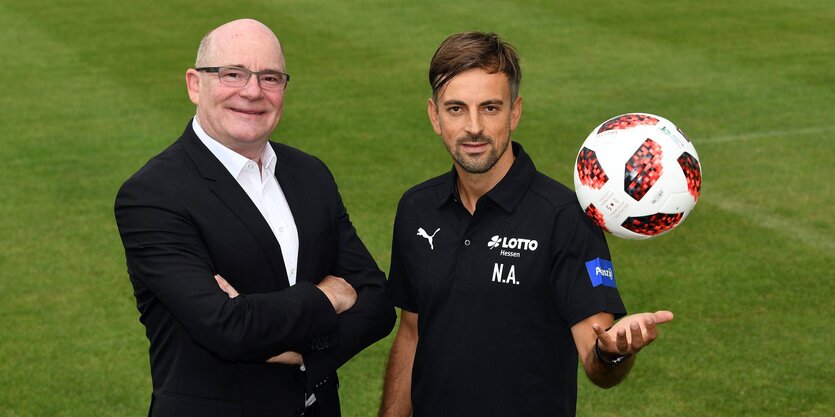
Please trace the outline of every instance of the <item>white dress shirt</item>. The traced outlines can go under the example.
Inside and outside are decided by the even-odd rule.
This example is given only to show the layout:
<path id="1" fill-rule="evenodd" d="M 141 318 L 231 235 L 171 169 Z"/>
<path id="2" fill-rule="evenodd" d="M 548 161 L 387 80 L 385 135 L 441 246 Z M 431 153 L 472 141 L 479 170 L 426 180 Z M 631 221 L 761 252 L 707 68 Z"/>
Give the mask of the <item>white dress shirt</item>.
<path id="1" fill-rule="evenodd" d="M 298 233 L 294 219 L 284 194 L 275 175 L 277 163 L 277 157 L 272 147 L 267 143 L 260 159 L 261 169 L 257 161 L 253 161 L 226 147 L 212 138 L 204 131 L 195 117 L 192 124 L 193 129 L 200 140 L 225 167 L 240 185 L 253 202 L 269 225 L 279 243 L 290 286 L 296 284 L 296 274 L 299 245 Z"/>

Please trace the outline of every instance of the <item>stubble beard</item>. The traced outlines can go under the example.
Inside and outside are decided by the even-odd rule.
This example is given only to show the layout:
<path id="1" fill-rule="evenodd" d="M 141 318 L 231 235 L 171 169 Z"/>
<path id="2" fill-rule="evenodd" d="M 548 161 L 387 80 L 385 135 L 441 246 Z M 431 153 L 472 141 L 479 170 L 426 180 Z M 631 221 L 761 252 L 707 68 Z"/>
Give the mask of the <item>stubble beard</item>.
<path id="1" fill-rule="evenodd" d="M 455 150 L 447 148 L 453 158 L 460 167 L 466 172 L 472 174 L 482 174 L 488 172 L 496 164 L 506 151 L 510 141 L 504 141 L 502 145 L 501 149 L 497 149 L 495 140 L 491 137 L 484 135 L 466 135 L 456 139 Z M 461 151 L 461 146 L 466 143 L 486 143 L 489 145 L 487 151 L 481 155 L 473 157 Z"/>

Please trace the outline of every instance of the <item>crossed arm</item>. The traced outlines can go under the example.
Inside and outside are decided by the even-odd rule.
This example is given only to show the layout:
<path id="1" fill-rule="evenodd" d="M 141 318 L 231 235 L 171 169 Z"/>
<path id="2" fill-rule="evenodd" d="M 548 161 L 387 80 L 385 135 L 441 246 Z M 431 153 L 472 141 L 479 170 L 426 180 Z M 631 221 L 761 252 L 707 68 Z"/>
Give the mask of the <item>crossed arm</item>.
<path id="1" fill-rule="evenodd" d="M 336 313 L 340 314 L 348 310 L 353 306 L 357 299 L 357 294 L 354 288 L 342 278 L 329 275 L 315 286 L 325 294 L 333 306 Z M 267 363 L 287 364 L 303 364 L 303 359 L 300 353 L 292 351 L 287 351 L 267 359 Z M 225 293 L 231 298 L 236 298 L 240 293 L 232 286 L 220 275 L 215 275 L 214 277 L 220 288 Z"/>
<path id="2" fill-rule="evenodd" d="M 232 273 L 252 273 L 255 269 L 234 267 L 251 261 L 244 249 L 230 252 L 229 247 L 241 248 L 242 243 L 258 249 L 258 243 L 243 229 L 216 227 L 226 218 L 236 218 L 233 213 L 211 208 L 216 196 L 210 193 L 206 196 L 168 179 L 172 174 L 159 168 L 133 177 L 125 183 L 117 196 L 115 212 L 140 313 L 149 317 L 147 325 L 155 328 L 163 325 L 156 312 L 162 308 L 176 320 L 195 343 L 224 360 L 232 362 L 259 362 L 285 351 L 307 352 L 308 382 L 322 380 L 360 350 L 387 334 L 394 322 L 394 311 L 385 295 L 385 279 L 359 239 L 337 194 L 327 196 L 334 207 L 310 215 L 335 226 L 327 238 L 337 240 L 335 254 L 327 253 L 323 262 L 333 262 L 332 273 L 346 277 L 350 284 L 335 278 L 324 280 L 317 285 L 305 280 L 280 291 L 251 293 L 230 300 L 209 278 L 220 269 Z M 275 279 L 267 272 L 263 272 L 266 280 Z"/>

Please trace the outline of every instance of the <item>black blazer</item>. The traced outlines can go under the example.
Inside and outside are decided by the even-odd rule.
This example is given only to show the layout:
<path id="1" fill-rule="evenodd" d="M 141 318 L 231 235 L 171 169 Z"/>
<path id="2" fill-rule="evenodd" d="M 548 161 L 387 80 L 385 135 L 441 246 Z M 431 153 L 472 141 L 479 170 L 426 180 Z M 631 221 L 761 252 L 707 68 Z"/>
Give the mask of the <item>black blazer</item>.
<path id="1" fill-rule="evenodd" d="M 116 196 L 115 215 L 126 254 L 128 272 L 148 339 L 153 387 L 149 416 L 296 416 L 303 405 L 305 391 L 315 393 L 322 416 L 339 416 L 336 369 L 367 346 L 387 335 L 394 324 L 395 312 L 385 293 L 386 280 L 353 228 L 332 176 L 322 161 L 288 146 L 270 142 L 277 155 L 276 175 L 294 216 L 299 236 L 297 284 L 289 286 L 279 244 L 259 211 L 229 172 L 199 140 L 189 124 L 181 137 L 124 183 Z M 358 300 L 351 310 L 338 316 L 325 295 L 314 286 L 329 273 L 344 278 L 357 290 Z M 302 374 L 298 367 L 265 363 L 269 357 L 289 350 L 302 353 L 307 371 Z M 242 294 L 232 300 L 216 285 L 213 274 L 220 274 Z"/>

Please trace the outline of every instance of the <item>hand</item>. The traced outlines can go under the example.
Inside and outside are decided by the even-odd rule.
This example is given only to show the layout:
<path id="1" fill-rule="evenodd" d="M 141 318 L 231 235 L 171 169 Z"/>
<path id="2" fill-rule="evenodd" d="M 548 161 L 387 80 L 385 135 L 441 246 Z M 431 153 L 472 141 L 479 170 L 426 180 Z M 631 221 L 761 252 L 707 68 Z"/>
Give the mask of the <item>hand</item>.
<path id="1" fill-rule="evenodd" d="M 303 361 L 301 354 L 291 351 L 287 351 L 280 354 L 272 357 L 267 360 L 268 363 L 290 365 L 302 365 Z"/>
<path id="2" fill-rule="evenodd" d="M 215 275 L 214 277 L 221 290 L 227 294 L 230 298 L 234 298 L 239 295 L 238 291 L 233 288 L 223 277 L 219 275 Z"/>
<path id="3" fill-rule="evenodd" d="M 641 349 L 652 343 L 658 335 L 657 324 L 667 323 L 673 319 L 673 313 L 669 311 L 658 311 L 654 313 L 640 313 L 627 316 L 618 321 L 612 328 L 607 331 L 602 329 L 600 325 L 596 323 L 592 325 L 594 331 L 599 341 L 598 345 L 601 352 L 610 354 L 614 356 L 621 356 L 638 353 Z"/>
<path id="4" fill-rule="evenodd" d="M 356 301 L 357 295 L 354 288 L 342 278 L 331 275 L 328 275 L 316 286 L 326 295 L 333 306 L 337 314 L 341 314 L 342 312 L 346 311 L 352 307 Z"/>

